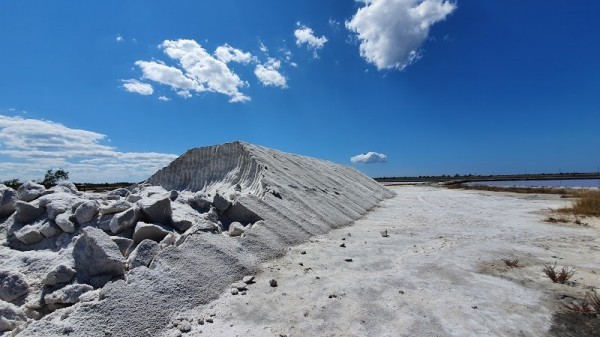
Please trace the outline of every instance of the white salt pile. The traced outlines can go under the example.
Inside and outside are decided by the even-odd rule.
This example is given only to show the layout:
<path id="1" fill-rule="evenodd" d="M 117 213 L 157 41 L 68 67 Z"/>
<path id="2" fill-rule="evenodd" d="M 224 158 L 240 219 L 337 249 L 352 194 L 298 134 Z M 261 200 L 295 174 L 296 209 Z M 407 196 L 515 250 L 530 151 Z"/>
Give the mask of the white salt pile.
<path id="1" fill-rule="evenodd" d="M 316 159 L 295 155 L 241 142 L 190 150 L 142 184 L 104 194 L 79 192 L 72 183 L 63 183 L 49 189 L 29 181 L 16 191 L 0 184 L 0 298 L 0 330 L 21 336 L 149 336 L 158 334 L 180 313 L 213 300 L 234 282 L 249 274 L 255 273 L 259 262 L 280 255 L 291 245 L 305 241 L 310 237 L 353 222 L 384 199 L 393 196 L 391 192 L 352 168 Z"/>

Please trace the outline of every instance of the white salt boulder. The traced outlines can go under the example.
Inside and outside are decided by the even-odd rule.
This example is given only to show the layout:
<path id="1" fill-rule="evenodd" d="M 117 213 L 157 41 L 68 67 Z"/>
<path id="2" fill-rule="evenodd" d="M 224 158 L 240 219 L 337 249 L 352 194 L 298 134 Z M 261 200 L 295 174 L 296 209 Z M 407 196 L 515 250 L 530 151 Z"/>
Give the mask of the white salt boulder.
<path id="1" fill-rule="evenodd" d="M 171 207 L 171 201 L 168 196 L 152 196 L 154 197 L 145 198 L 138 201 L 137 205 L 140 209 L 141 217 L 148 222 L 166 224 L 170 222 L 172 212 Z"/>
<path id="2" fill-rule="evenodd" d="M 193 206 L 198 208 L 201 210 L 207 210 L 210 208 L 211 202 L 210 198 L 209 198 L 204 192 L 201 191 L 197 192 L 190 198 L 189 203 Z"/>
<path id="3" fill-rule="evenodd" d="M 158 252 L 159 251 L 159 247 L 158 243 L 152 240 L 146 239 L 139 243 L 129 256 L 127 264 L 130 270 L 141 266 L 149 266 L 152 261 Z"/>
<path id="4" fill-rule="evenodd" d="M 21 310 L 21 309 L 14 305 L 0 300 L 0 332 L 12 331 L 27 321 L 27 317 Z"/>
<path id="5" fill-rule="evenodd" d="M 75 277 L 76 271 L 71 267 L 64 264 L 60 264 L 52 268 L 45 277 L 42 281 L 45 285 L 53 286 L 57 284 L 68 283 Z"/>
<path id="6" fill-rule="evenodd" d="M 147 239 L 159 242 L 167 236 L 170 232 L 165 226 L 158 224 L 150 224 L 143 222 L 138 222 L 135 228 L 133 236 L 133 240 L 136 244 L 142 241 Z"/>
<path id="7" fill-rule="evenodd" d="M 192 227 L 193 224 L 199 222 L 203 220 L 203 216 L 193 208 L 187 204 L 183 204 L 178 202 L 171 203 L 172 210 L 171 221 L 171 225 L 181 231 L 185 231 Z"/>
<path id="8" fill-rule="evenodd" d="M 47 238 L 51 238 L 56 236 L 62 233 L 62 231 L 58 225 L 53 221 L 46 219 L 38 227 L 40 232 L 43 236 Z"/>
<path id="9" fill-rule="evenodd" d="M 71 214 L 70 212 L 66 212 L 60 214 L 56 216 L 55 221 L 56 225 L 63 231 L 67 233 L 74 233 L 75 231 L 75 227 L 74 223 L 70 220 Z"/>
<path id="10" fill-rule="evenodd" d="M 28 225 L 14 232 L 15 237 L 21 242 L 26 245 L 32 245 L 38 243 L 44 239 L 44 235 L 39 231 L 39 226 L 35 225 Z"/>
<path id="11" fill-rule="evenodd" d="M 25 277 L 22 273 L 15 271 L 5 270 L 0 272 L 0 299 L 4 301 L 11 302 L 29 293 L 29 286 L 25 279 Z"/>
<path id="12" fill-rule="evenodd" d="M 143 197 L 138 194 L 130 194 L 126 199 L 127 202 L 134 203 L 142 199 L 142 198 Z"/>
<path id="13" fill-rule="evenodd" d="M 15 222 L 24 223 L 29 223 L 39 218 L 43 214 L 45 213 L 45 209 L 36 202 L 30 203 L 19 200 L 15 202 L 15 216 L 14 218 Z"/>
<path id="14" fill-rule="evenodd" d="M 85 202 L 78 206 L 74 213 L 77 223 L 82 224 L 90 222 L 98 212 L 99 208 L 98 202 L 91 200 Z"/>
<path id="15" fill-rule="evenodd" d="M 66 181 L 61 181 L 55 186 L 51 188 L 53 190 L 57 192 L 63 192 L 77 195 L 80 194 L 80 193 L 77 188 L 72 182 Z"/>
<path id="16" fill-rule="evenodd" d="M 241 223 L 237 222 L 234 222 L 230 224 L 229 229 L 229 236 L 236 237 L 236 236 L 240 236 L 245 232 L 245 228 L 244 227 Z"/>
<path id="17" fill-rule="evenodd" d="M 18 199 L 27 202 L 32 201 L 36 199 L 41 196 L 47 190 L 44 186 L 36 183 L 32 181 L 29 181 L 22 184 L 17 190 L 17 195 Z"/>
<path id="18" fill-rule="evenodd" d="M 231 204 L 231 202 L 227 199 L 221 195 L 217 193 L 214 197 L 213 200 L 213 204 L 219 211 L 224 212 Z"/>
<path id="19" fill-rule="evenodd" d="M 17 194 L 15 190 L 0 183 L 0 218 L 10 216 L 15 210 L 17 198 Z"/>
<path id="20" fill-rule="evenodd" d="M 130 191 L 125 188 L 120 188 L 116 189 L 107 193 L 107 195 L 115 195 L 121 197 L 127 197 L 130 193 Z"/>
<path id="21" fill-rule="evenodd" d="M 99 214 L 101 215 L 105 215 L 123 212 L 132 207 L 132 205 L 130 202 L 123 200 L 117 200 L 105 206 L 101 206 L 99 209 Z"/>
<path id="22" fill-rule="evenodd" d="M 117 245 L 123 256 L 127 256 L 132 245 L 133 245 L 134 241 L 130 239 L 123 237 L 111 237 L 111 238 Z"/>
<path id="23" fill-rule="evenodd" d="M 112 278 L 120 276 L 125 273 L 125 260 L 117 244 L 105 233 L 101 230 L 93 227 L 87 227 L 82 230 L 82 235 L 75 241 L 72 252 L 75 263 L 75 267 L 78 280 L 98 287 L 102 286 Z"/>
<path id="24" fill-rule="evenodd" d="M 109 226 L 110 230 L 115 234 L 134 227 L 138 220 L 138 210 L 135 206 L 125 211 L 117 214 L 111 219 Z"/>
<path id="25" fill-rule="evenodd" d="M 58 290 L 44 296 L 44 302 L 47 304 L 72 304 L 76 303 L 80 301 L 80 296 L 89 291 L 95 289 L 91 286 L 86 284 L 71 284 L 73 285 L 68 285 Z"/>
<path id="26" fill-rule="evenodd" d="M 45 195 L 41 197 L 39 202 L 40 206 L 45 207 L 49 219 L 54 220 L 58 215 L 67 211 L 72 210 L 73 205 L 82 201 L 76 196 L 68 193 L 62 192 L 59 192 L 51 194 Z"/>

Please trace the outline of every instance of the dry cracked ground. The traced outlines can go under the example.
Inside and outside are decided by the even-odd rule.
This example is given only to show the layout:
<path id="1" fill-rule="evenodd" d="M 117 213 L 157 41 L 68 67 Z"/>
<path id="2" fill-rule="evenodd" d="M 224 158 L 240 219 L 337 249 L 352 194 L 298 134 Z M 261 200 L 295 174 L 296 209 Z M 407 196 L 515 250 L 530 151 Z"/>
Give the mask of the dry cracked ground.
<path id="1" fill-rule="evenodd" d="M 528 195 L 457 190 L 419 186 L 393 187 L 397 194 L 351 226 L 339 229 L 290 249 L 284 257 L 265 263 L 248 290 L 234 295 L 228 289 L 217 301 L 193 311 L 181 313 L 182 322 L 188 319 L 191 324 L 185 323 L 184 336 L 454 336 L 477 335 L 513 336 L 597 336 L 600 319 L 571 313 L 564 307 L 583 298 L 592 287 L 600 286 L 600 241 L 597 219 L 587 219 L 590 226 L 545 223 L 549 210 L 565 206 L 569 201 L 556 196 Z M 567 265 L 576 268 L 575 276 L 566 284 L 553 283 L 542 271 L 543 265 L 556 263 L 558 268 Z M 174 323 L 165 335 L 178 335 L 182 333 Z M 518 259 L 518 267 L 508 267 L 502 259 Z M 194 318 L 211 316 L 212 323 L 199 324 Z M 270 286 L 271 278 L 277 281 L 277 287 Z M 386 229 L 388 237 L 380 235 Z"/>

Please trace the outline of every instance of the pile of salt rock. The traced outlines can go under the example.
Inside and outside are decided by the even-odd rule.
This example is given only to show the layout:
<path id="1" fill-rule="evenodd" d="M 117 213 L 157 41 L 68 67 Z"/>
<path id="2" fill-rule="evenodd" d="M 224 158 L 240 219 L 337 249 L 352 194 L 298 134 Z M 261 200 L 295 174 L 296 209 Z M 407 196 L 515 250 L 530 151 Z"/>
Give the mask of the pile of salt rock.
<path id="1" fill-rule="evenodd" d="M 254 223 L 242 224 L 223 217 L 224 212 L 229 208 L 236 197 L 235 193 L 227 197 L 222 196 L 217 193 L 213 196 L 202 192 L 168 191 L 161 187 L 139 184 L 105 193 L 81 193 L 71 182 L 63 182 L 49 189 L 35 182 L 27 182 L 15 190 L 0 184 L 0 234 L 2 245 L 0 256 L 0 331 L 18 332 L 27 320 L 39 318 L 57 309 L 72 305 L 80 301 L 93 300 L 100 288 L 110 281 L 121 278 L 130 270 L 142 266 L 149 266 L 158 252 L 168 246 L 182 244 L 190 234 L 201 232 L 221 233 L 232 237 L 241 236 L 261 219 L 254 218 Z"/>

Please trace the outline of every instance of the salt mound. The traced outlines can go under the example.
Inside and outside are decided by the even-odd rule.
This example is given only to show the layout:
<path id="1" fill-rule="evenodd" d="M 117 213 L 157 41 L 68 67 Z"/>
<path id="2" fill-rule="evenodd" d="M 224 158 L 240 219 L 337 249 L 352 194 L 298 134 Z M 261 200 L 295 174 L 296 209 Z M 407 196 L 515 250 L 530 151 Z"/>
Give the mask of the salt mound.
<path id="1" fill-rule="evenodd" d="M 236 142 L 215 146 L 192 149 L 152 176 L 143 184 L 103 194 L 90 194 L 59 186 L 46 190 L 29 183 L 20 194 L 1 187 L 9 205 L 19 213 L 0 220 L 0 230 L 7 235 L 0 256 L 3 274 L 22 283 L 18 296 L 7 297 L 7 320 L 11 320 L 10 329 L 22 336 L 74 335 L 79 336 L 118 336 L 157 335 L 180 313 L 208 303 L 218 297 L 226 288 L 246 275 L 256 273 L 260 261 L 282 255 L 289 246 L 338 227 L 350 224 L 393 193 L 352 168 L 321 160 L 295 155 L 241 142 Z M 55 278 L 62 282 L 43 282 Z"/>

